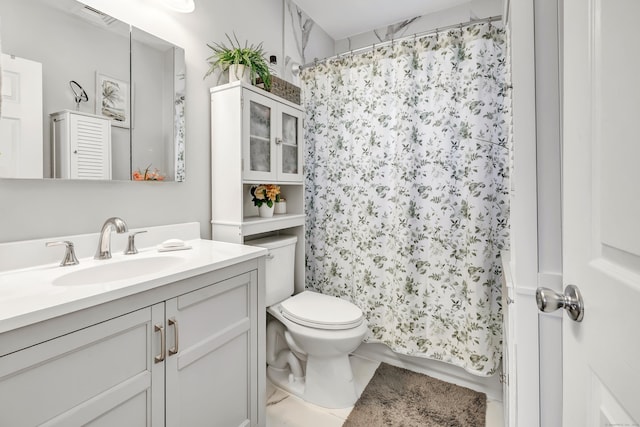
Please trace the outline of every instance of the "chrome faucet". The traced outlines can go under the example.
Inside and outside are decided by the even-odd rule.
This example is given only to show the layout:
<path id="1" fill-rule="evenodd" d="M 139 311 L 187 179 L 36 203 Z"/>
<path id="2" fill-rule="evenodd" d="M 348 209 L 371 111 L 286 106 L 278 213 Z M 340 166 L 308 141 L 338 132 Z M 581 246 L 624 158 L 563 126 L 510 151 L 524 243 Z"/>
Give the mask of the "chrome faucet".
<path id="1" fill-rule="evenodd" d="M 128 231 L 128 228 L 126 224 L 121 218 L 115 217 L 111 217 L 106 220 L 102 227 L 100 234 L 97 251 L 94 259 L 100 260 L 111 259 L 111 232 L 113 228 L 118 233 L 124 233 Z"/>

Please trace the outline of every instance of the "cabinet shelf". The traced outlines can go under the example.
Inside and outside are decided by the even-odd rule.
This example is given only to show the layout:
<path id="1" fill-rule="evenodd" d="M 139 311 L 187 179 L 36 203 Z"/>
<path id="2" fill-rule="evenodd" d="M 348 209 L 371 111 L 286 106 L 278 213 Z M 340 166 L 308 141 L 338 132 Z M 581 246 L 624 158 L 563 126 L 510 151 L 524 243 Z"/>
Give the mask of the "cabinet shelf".
<path id="1" fill-rule="evenodd" d="M 274 216 L 270 218 L 264 218 L 256 216 L 252 217 L 245 217 L 241 223 L 234 223 L 230 222 L 213 220 L 212 223 L 215 226 L 225 226 L 238 227 L 241 231 L 242 235 L 246 236 L 269 232 L 294 227 L 303 226 L 305 222 L 305 214 L 274 214 Z"/>

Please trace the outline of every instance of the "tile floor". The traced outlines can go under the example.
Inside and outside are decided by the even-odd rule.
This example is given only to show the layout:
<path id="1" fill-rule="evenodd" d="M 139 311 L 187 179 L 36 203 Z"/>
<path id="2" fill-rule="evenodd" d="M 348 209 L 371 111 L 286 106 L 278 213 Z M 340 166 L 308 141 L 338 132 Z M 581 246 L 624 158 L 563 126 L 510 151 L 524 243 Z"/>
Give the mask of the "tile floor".
<path id="1" fill-rule="evenodd" d="M 266 427 L 341 427 L 351 411 L 352 407 L 343 409 L 327 409 L 308 403 L 269 384 L 267 388 L 267 394 Z M 351 360 L 357 389 L 360 394 L 372 377 L 379 363 L 353 355 Z M 489 400 L 487 406 L 487 418 L 486 427 L 503 427 L 502 402 Z"/>

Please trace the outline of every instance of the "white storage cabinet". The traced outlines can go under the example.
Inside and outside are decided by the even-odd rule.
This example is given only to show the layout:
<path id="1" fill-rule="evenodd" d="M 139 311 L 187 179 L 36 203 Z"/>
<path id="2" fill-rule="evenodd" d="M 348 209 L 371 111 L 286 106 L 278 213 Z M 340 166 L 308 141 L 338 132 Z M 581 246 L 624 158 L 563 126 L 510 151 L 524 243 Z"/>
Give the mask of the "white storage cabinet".
<path id="1" fill-rule="evenodd" d="M 68 110 L 64 110 L 50 115 L 51 119 L 52 163 L 54 178 L 78 179 L 111 179 L 112 173 L 111 148 L 111 120 L 105 117 L 91 114 Z"/>
<path id="2" fill-rule="evenodd" d="M 304 145 L 303 140 L 303 121 L 304 113 L 301 107 L 254 86 L 239 81 L 211 88 L 212 168 L 212 232 L 214 240 L 250 244 L 250 240 L 270 234 L 287 234 L 297 236 L 295 263 L 295 277 L 296 291 L 304 290 L 304 185 L 303 162 Z M 287 214 L 274 214 L 272 218 L 261 218 L 251 200 L 250 190 L 252 186 L 260 183 L 280 185 L 281 191 L 287 202 Z"/>

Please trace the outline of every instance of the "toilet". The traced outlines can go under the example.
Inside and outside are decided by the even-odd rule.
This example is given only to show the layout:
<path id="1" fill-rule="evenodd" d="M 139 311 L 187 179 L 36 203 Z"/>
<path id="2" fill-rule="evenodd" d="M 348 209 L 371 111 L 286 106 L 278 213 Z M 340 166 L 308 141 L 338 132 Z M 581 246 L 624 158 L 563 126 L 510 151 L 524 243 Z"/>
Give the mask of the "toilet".
<path id="1" fill-rule="evenodd" d="M 349 360 L 349 356 L 361 343 L 367 331 L 367 326 L 361 310 L 348 301 L 310 291 L 304 291 L 293 296 L 294 288 L 294 261 L 297 236 L 272 236 L 250 241 L 246 244 L 267 248 L 269 252 L 266 263 L 265 286 L 265 302 L 269 316 L 267 327 L 267 375 L 273 384 L 311 403 L 327 408 L 345 408 L 353 405 L 358 397 Z"/>

